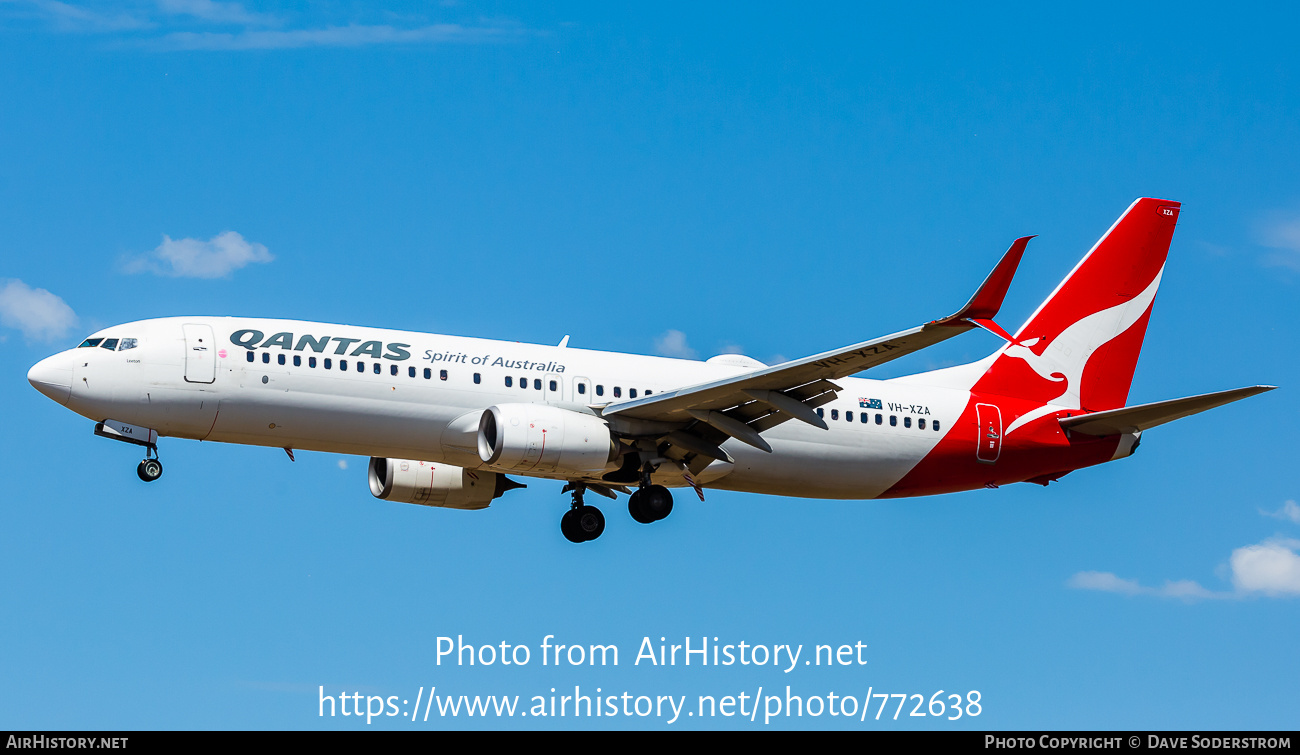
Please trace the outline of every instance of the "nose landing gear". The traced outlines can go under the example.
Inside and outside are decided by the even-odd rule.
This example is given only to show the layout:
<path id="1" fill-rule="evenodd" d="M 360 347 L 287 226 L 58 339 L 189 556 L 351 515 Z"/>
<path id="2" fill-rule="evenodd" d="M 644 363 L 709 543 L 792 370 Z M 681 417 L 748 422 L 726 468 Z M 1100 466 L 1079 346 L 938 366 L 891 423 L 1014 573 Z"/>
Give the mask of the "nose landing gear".
<path id="1" fill-rule="evenodd" d="M 137 474 L 140 479 L 145 482 L 151 482 L 160 478 L 163 472 L 163 468 L 160 461 L 157 457 L 157 447 L 152 445 L 147 447 L 145 459 L 141 461 L 137 468 Z"/>
<path id="2" fill-rule="evenodd" d="M 133 425 L 118 421 L 107 419 L 95 425 L 94 435 L 145 447 L 146 455 L 137 468 L 137 475 L 143 482 L 153 482 L 161 477 L 163 468 L 158 458 L 157 440 L 159 436 L 157 430 Z"/>
<path id="3" fill-rule="evenodd" d="M 572 543 L 579 543 L 594 540 L 602 534 L 605 528 L 605 519 L 602 512 L 597 507 L 585 505 L 583 499 L 586 488 L 586 484 L 574 482 L 566 486 L 563 492 L 572 492 L 572 505 L 570 510 L 564 514 L 561 520 L 561 532 Z"/>

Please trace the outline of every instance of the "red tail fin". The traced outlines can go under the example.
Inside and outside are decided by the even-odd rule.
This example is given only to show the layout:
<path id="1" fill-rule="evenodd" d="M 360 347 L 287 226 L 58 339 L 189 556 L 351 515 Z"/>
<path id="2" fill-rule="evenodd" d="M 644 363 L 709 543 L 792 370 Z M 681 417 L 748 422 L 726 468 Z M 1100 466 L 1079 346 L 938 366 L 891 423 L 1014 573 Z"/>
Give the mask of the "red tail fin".
<path id="1" fill-rule="evenodd" d="M 1096 411 L 1124 407 L 1180 208 L 1177 202 L 1142 197 L 1132 205 L 1019 330 L 1013 342 L 1004 347 L 976 385 L 974 391 L 1029 398 L 1048 403 Z"/>

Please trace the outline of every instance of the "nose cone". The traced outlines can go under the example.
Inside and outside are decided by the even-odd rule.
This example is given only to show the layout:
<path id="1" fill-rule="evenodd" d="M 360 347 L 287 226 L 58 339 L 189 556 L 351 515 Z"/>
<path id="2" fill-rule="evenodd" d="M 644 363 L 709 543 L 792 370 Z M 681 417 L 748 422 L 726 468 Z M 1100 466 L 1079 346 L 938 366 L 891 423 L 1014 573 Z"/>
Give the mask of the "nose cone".
<path id="1" fill-rule="evenodd" d="M 43 394 L 61 404 L 68 404 L 72 379 L 72 370 L 70 361 L 61 353 L 47 358 L 39 362 L 29 370 L 28 379 L 32 386 Z"/>

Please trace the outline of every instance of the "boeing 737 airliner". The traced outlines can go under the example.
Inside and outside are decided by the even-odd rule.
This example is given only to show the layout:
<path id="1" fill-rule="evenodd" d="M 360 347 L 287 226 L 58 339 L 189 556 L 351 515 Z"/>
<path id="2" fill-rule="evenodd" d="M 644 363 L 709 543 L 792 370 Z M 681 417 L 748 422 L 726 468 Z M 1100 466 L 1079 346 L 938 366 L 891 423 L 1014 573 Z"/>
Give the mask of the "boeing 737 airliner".
<path id="1" fill-rule="evenodd" d="M 955 314 L 892 335 L 773 366 L 731 354 L 700 361 L 610 353 L 549 346 L 308 322 L 235 317 L 171 317 L 110 327 L 32 367 L 27 378 L 41 393 L 96 422 L 95 433 L 146 448 L 138 473 L 145 482 L 160 478 L 157 442 L 163 436 L 308 450 L 369 456 L 369 488 L 378 499 L 477 510 L 519 485 L 506 474 L 564 480 L 573 499 L 560 528 L 571 542 L 594 540 L 604 531 L 604 515 L 583 500 L 586 490 L 614 499 L 627 493 L 630 516 L 642 524 L 661 520 L 674 508 L 670 488 L 714 488 L 810 498 L 863 499 L 929 495 L 1021 482 L 1046 484 L 1080 468 L 1131 455 L 1148 428 L 1272 389 L 1256 386 L 1125 408 L 1128 392 L 1180 209 L 1176 201 L 1137 199 L 1014 336 L 993 322 L 1030 237 L 1017 239 L 968 303 Z M 999 350 L 980 362 L 885 381 L 850 377 L 979 326 L 1007 341 Z"/>

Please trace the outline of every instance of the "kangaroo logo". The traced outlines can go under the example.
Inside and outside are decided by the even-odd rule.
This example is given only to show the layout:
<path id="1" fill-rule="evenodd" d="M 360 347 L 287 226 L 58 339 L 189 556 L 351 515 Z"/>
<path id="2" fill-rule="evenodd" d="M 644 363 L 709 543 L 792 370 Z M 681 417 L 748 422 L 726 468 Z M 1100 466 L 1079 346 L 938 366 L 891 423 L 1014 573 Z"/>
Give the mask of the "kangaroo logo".
<path id="1" fill-rule="evenodd" d="M 1147 312 L 1155 297 L 1163 272 L 1163 266 L 1148 286 L 1138 295 L 1127 301 L 1084 317 L 1074 322 L 1053 339 L 1045 342 L 1037 337 L 1018 343 L 1007 344 L 1000 356 L 1022 360 L 1042 379 L 1059 385 L 1060 392 L 1044 406 L 1026 413 L 1014 421 L 1007 429 L 1008 433 L 1040 416 L 1064 409 L 1081 409 L 1081 400 L 1079 392 L 1083 374 L 1090 358 L 1101 347 L 1129 329 Z M 1040 347 L 1036 352 L 1034 346 Z"/>

